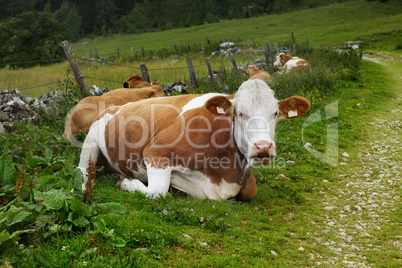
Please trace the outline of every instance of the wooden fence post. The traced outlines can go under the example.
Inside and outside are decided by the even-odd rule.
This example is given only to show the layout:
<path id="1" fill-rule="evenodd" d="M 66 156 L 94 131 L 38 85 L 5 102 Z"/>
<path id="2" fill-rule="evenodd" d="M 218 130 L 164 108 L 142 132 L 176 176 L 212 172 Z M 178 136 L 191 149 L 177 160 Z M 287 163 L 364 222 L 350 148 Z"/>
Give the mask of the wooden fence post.
<path id="1" fill-rule="evenodd" d="M 252 41 L 255 49 L 256 47 L 257 49 L 257 46 L 254 40 L 253 36 L 251 36 Z"/>
<path id="2" fill-rule="evenodd" d="M 210 45 L 210 39 L 207 37 L 205 37 L 208 44 L 209 47 Z"/>
<path id="3" fill-rule="evenodd" d="M 97 59 L 99 59 L 99 55 L 96 47 L 94 47 Z"/>
<path id="4" fill-rule="evenodd" d="M 174 44 L 174 49 L 176 53 L 177 51 L 177 46 L 178 45 Z"/>
<path id="5" fill-rule="evenodd" d="M 189 44 L 188 46 L 188 52 L 192 51 L 191 50 L 191 48 Z"/>
<path id="6" fill-rule="evenodd" d="M 264 52 L 266 60 L 267 68 L 270 66 L 270 57 L 271 59 L 273 58 L 271 50 L 267 42 L 266 44 L 265 42 L 264 47 Z"/>
<path id="7" fill-rule="evenodd" d="M 145 57 L 145 52 L 143 47 L 141 47 L 143 57 L 145 58 L 146 56 Z"/>
<path id="8" fill-rule="evenodd" d="M 145 64 L 141 64 L 140 67 L 142 75 L 142 76 L 144 79 L 145 80 L 149 82 L 150 82 L 149 73 L 148 75 L 148 70 Z"/>
<path id="9" fill-rule="evenodd" d="M 208 68 L 209 74 L 212 80 L 214 80 L 214 75 L 211 63 L 209 57 L 208 59 L 207 57 L 206 62 Z"/>
<path id="10" fill-rule="evenodd" d="M 92 47 L 90 47 L 90 58 L 93 58 L 93 54 Z"/>
<path id="11" fill-rule="evenodd" d="M 193 66 L 192 63 L 191 57 L 188 57 L 187 59 L 188 69 L 189 67 L 190 77 L 191 81 L 196 88 L 197 85 L 197 80 L 195 71 Z"/>
<path id="12" fill-rule="evenodd" d="M 293 54 L 297 53 L 296 52 L 296 44 L 294 34 L 294 32 L 292 32 L 291 35 L 292 35 L 293 43 Z"/>
<path id="13" fill-rule="evenodd" d="M 68 60 L 70 64 L 72 70 L 74 74 L 76 80 L 80 87 L 80 89 L 84 97 L 89 95 L 89 91 L 87 86 L 83 75 L 76 61 L 72 50 L 68 41 L 62 41 L 61 44 Z"/>
<path id="14" fill-rule="evenodd" d="M 229 51 L 228 50 L 228 54 L 234 70 L 236 71 L 234 72 L 238 72 L 238 68 L 236 63 L 233 57 L 232 56 L 231 52 Z"/>

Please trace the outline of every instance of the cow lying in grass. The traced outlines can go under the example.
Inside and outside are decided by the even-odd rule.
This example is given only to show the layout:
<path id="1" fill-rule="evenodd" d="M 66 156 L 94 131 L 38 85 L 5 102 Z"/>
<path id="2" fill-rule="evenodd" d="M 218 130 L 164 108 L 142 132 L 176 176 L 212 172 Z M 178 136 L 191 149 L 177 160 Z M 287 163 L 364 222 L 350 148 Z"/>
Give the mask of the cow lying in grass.
<path id="1" fill-rule="evenodd" d="M 261 65 L 258 65 L 258 67 L 253 66 L 249 66 L 247 70 L 244 70 L 244 73 L 247 75 L 248 79 L 252 79 L 250 80 L 256 79 L 260 79 L 264 81 L 268 84 L 272 82 L 272 78 L 270 74 L 267 71 L 261 70 Z"/>
<path id="2" fill-rule="evenodd" d="M 158 85 L 159 83 L 159 81 L 155 81 L 150 83 L 147 81 L 143 79 L 144 78 L 138 75 L 132 75 L 129 79 L 123 82 L 123 88 L 137 88 L 148 87 L 154 85 Z"/>
<path id="3" fill-rule="evenodd" d="M 190 94 L 145 100 L 118 107 L 107 108 L 93 122 L 83 145 L 78 167 L 84 175 L 83 190 L 88 180 L 87 168 L 90 160 L 97 162 L 99 157 L 105 157 L 112 168 L 124 176 L 115 187 L 131 192 L 139 191 L 150 197 L 164 196 L 172 186 L 197 198 L 223 200 L 231 198 L 242 201 L 249 201 L 257 194 L 256 181 L 250 169 L 254 164 L 266 164 L 275 157 L 276 146 L 274 141 L 276 121 L 280 118 L 296 118 L 302 116 L 309 110 L 310 104 L 306 99 L 296 96 L 280 101 L 276 100 L 273 92 L 266 83 L 259 79 L 245 81 L 236 93 L 229 95 L 215 93 L 203 94 Z"/>
<path id="4" fill-rule="evenodd" d="M 165 96 L 161 87 L 157 85 L 147 87 L 130 89 L 124 88 L 112 90 L 100 96 L 91 96 L 85 98 L 79 102 L 70 114 L 65 129 L 65 131 L 62 136 L 67 139 L 69 139 L 75 134 L 79 134 L 80 129 L 81 130 L 88 134 L 90 126 L 97 115 L 103 110 L 111 106 L 119 106 L 130 102 L 134 102 L 145 99 L 155 97 L 161 97 Z"/>
<path id="5" fill-rule="evenodd" d="M 310 70 L 310 66 L 308 62 L 303 59 L 297 57 L 293 57 L 289 55 L 285 55 L 284 53 L 279 53 L 281 54 L 278 54 L 275 63 L 274 61 L 274 66 L 278 68 L 280 70 L 277 72 L 281 74 L 296 70 Z"/>

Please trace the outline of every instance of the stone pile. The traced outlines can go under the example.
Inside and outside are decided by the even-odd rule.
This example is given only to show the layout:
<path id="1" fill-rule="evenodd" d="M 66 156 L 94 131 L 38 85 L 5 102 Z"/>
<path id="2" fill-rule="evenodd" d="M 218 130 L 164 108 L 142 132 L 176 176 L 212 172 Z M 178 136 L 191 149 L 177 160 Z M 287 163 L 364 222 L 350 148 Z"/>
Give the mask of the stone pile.
<path id="1" fill-rule="evenodd" d="M 44 110 L 49 115 L 55 114 L 55 107 L 59 107 L 62 102 L 65 101 L 65 93 L 62 91 L 49 92 L 38 98 L 34 98 L 28 97 L 23 94 L 17 89 L 11 90 L 0 90 L 0 133 L 4 132 L 4 128 L 13 128 L 15 120 L 31 124 L 39 121 L 40 117 L 40 110 Z M 100 89 L 96 86 L 92 86 L 90 89 L 90 93 L 95 96 L 99 96 L 110 90 L 106 88 Z M 73 94 L 71 91 L 69 94 Z"/>

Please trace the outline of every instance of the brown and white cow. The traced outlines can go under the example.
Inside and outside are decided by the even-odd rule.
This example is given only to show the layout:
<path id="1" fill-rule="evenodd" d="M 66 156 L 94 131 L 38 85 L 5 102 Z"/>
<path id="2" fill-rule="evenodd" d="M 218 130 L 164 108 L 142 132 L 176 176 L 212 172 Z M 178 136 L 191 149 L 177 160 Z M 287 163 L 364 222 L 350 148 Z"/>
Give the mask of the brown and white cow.
<path id="1" fill-rule="evenodd" d="M 79 133 L 80 129 L 87 134 L 93 121 L 99 112 L 111 106 L 119 106 L 127 103 L 149 98 L 165 96 L 161 87 L 157 85 L 147 87 L 131 89 L 125 88 L 111 90 L 101 96 L 94 96 L 86 97 L 77 104 L 70 114 L 64 132 L 62 136 L 67 139 L 69 139 L 74 135 Z"/>
<path id="2" fill-rule="evenodd" d="M 256 194 L 256 180 L 249 169 L 253 164 L 268 163 L 275 155 L 275 126 L 278 118 L 295 118 L 303 115 L 309 110 L 310 104 L 306 99 L 296 96 L 280 101 L 276 100 L 273 91 L 260 79 L 245 81 L 236 93 L 229 95 L 215 93 L 184 95 L 149 99 L 105 110 L 93 123 L 83 145 L 78 167 L 84 175 L 83 190 L 87 182 L 87 169 L 89 159 L 96 162 L 101 153 L 116 171 L 125 176 L 115 186 L 130 192 L 139 191 L 150 197 L 164 196 L 172 186 L 197 198 L 223 200 L 234 198 L 241 201 L 250 201 Z"/>
<path id="3" fill-rule="evenodd" d="M 132 75 L 129 79 L 123 82 L 123 88 L 137 88 L 148 87 L 154 85 L 158 85 L 159 83 L 159 81 L 149 82 L 143 79 L 144 78 L 138 75 Z"/>
<path id="4" fill-rule="evenodd" d="M 308 62 L 305 60 L 297 57 L 293 57 L 289 55 L 283 54 L 285 53 L 281 53 L 279 54 L 278 54 L 275 63 L 274 61 L 274 66 L 278 68 L 280 70 L 277 72 L 281 74 L 296 70 L 310 70 L 310 66 Z"/>
<path id="5" fill-rule="evenodd" d="M 256 79 L 260 79 L 264 81 L 269 84 L 270 83 L 272 82 L 272 78 L 270 74 L 267 71 L 261 70 L 261 65 L 258 65 L 258 67 L 254 66 L 249 66 L 247 70 L 244 70 L 244 72 L 247 76 L 249 80 L 250 78 L 251 80 Z"/>

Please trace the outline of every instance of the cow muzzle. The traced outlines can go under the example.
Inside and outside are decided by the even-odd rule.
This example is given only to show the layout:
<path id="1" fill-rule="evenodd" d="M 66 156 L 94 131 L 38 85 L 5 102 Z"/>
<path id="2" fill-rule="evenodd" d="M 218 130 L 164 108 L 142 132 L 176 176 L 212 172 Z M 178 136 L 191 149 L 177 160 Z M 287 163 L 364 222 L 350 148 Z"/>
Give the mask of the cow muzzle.
<path id="1" fill-rule="evenodd" d="M 253 160 L 254 164 L 268 164 L 275 156 L 275 146 L 273 142 L 264 141 L 260 141 L 258 142 L 253 144 L 253 149 L 252 147 L 253 152 L 251 156 Z"/>

